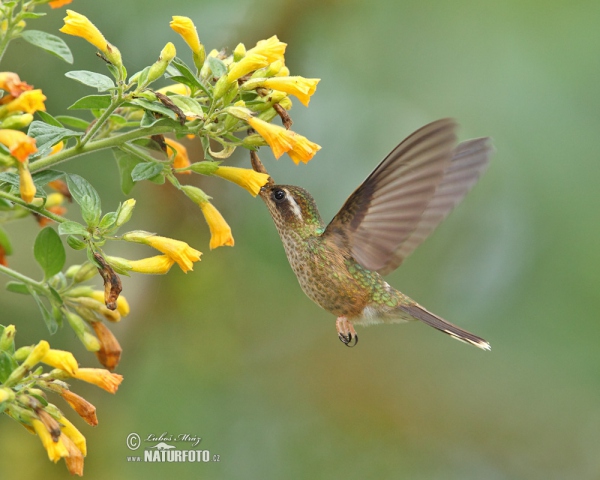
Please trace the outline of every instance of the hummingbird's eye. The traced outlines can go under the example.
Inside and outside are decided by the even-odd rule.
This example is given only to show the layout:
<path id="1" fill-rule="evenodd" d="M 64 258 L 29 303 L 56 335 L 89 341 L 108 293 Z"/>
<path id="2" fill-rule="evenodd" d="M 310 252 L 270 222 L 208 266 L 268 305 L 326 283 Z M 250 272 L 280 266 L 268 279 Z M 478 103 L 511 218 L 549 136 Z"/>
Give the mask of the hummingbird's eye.
<path id="1" fill-rule="evenodd" d="M 277 203 L 281 202 L 286 198 L 286 194 L 284 190 L 278 189 L 273 193 L 273 198 Z"/>

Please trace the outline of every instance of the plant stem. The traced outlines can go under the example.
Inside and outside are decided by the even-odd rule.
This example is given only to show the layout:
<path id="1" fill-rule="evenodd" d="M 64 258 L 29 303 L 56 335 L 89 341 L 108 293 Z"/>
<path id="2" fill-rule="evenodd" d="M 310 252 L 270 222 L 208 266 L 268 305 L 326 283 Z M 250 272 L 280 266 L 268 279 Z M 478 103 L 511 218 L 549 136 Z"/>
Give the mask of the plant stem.
<path id="1" fill-rule="evenodd" d="M 38 290 L 43 290 L 43 285 L 39 282 L 32 279 L 10 268 L 0 264 L 0 273 L 4 273 L 6 275 L 22 282 L 30 285 Z"/>
<path id="2" fill-rule="evenodd" d="M 49 211 L 42 207 L 38 207 L 32 204 L 26 202 L 20 198 L 13 195 L 4 191 L 0 190 L 0 197 L 8 200 L 12 202 L 36 213 L 43 216 L 48 218 L 58 223 L 62 223 L 68 220 L 67 219 L 59 215 L 53 213 Z"/>
<path id="3" fill-rule="evenodd" d="M 119 147 L 126 142 L 158 134 L 170 133 L 174 129 L 169 126 L 157 126 L 155 127 L 141 128 L 124 133 L 116 136 L 89 142 L 84 145 L 78 145 L 41 159 L 30 164 L 29 168 L 32 173 L 37 171 L 44 170 L 63 162 L 84 154 L 108 148 Z"/>
<path id="4" fill-rule="evenodd" d="M 147 162 L 157 163 L 166 165 L 166 162 L 162 162 L 160 161 L 136 147 L 127 143 L 125 143 L 118 148 L 124 151 L 130 153 Z"/>
<path id="5" fill-rule="evenodd" d="M 113 112 L 124 102 L 121 96 L 121 92 L 119 92 L 117 97 L 113 99 L 110 106 L 106 109 L 82 138 L 79 145 L 81 147 L 88 143 L 108 119 Z"/>

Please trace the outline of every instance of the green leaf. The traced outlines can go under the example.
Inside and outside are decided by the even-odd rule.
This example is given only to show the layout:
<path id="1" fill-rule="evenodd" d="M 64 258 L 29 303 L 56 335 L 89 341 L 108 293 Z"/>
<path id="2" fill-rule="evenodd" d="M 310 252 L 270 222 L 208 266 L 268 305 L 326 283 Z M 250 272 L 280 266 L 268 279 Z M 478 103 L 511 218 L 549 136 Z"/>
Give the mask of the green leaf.
<path id="1" fill-rule="evenodd" d="M 58 36 L 41 31 L 33 30 L 26 30 L 21 33 L 21 37 L 28 42 L 60 58 L 69 64 L 73 64 L 73 56 L 67 44 Z"/>
<path id="2" fill-rule="evenodd" d="M 83 133 L 50 125 L 44 122 L 38 121 L 33 121 L 30 125 L 28 131 L 29 136 L 36 139 L 36 145 L 39 151 L 46 146 L 51 146 L 66 138 L 81 136 Z"/>
<path id="3" fill-rule="evenodd" d="M 117 217 L 117 212 L 108 212 L 110 213 L 105 214 L 101 221 L 99 225 L 99 228 L 104 230 L 108 229 L 113 226 L 116 221 Z"/>
<path id="4" fill-rule="evenodd" d="M 129 194 L 136 183 L 133 181 L 131 173 L 136 166 L 142 162 L 140 158 L 127 152 L 113 148 L 113 154 L 117 162 L 121 178 L 121 188 L 124 194 Z"/>
<path id="5" fill-rule="evenodd" d="M 223 62 L 219 59 L 215 57 L 209 56 L 207 58 L 208 62 L 214 77 L 221 77 L 227 72 L 227 68 Z"/>
<path id="6" fill-rule="evenodd" d="M 1 173 L 0 174 L 0 182 L 5 182 L 18 187 L 20 182 L 19 175 L 15 173 L 9 172 L 3 172 Z"/>
<path id="7" fill-rule="evenodd" d="M 131 102 L 147 110 L 154 112 L 159 113 L 171 119 L 176 120 L 177 118 L 176 114 L 171 110 L 158 102 L 152 102 L 141 98 L 137 98 Z"/>
<path id="8" fill-rule="evenodd" d="M 131 173 L 132 181 L 136 182 L 154 177 L 162 172 L 165 166 L 159 163 L 149 162 L 144 162 L 136 165 L 133 169 Z"/>
<path id="9" fill-rule="evenodd" d="M 4 383 L 8 378 L 12 372 L 14 370 L 18 367 L 17 363 L 11 355 L 4 351 L 0 351 L 0 383 Z"/>
<path id="10" fill-rule="evenodd" d="M 170 98 L 173 103 L 183 111 L 186 116 L 195 115 L 204 118 L 204 112 L 200 104 L 195 100 L 189 97 L 177 95 L 170 97 Z"/>
<path id="11" fill-rule="evenodd" d="M 111 103 L 111 95 L 88 95 L 90 96 L 83 97 L 78 100 L 68 108 L 69 110 L 84 109 L 104 109 L 109 107 Z"/>
<path id="12" fill-rule="evenodd" d="M 189 67 L 180 59 L 177 57 L 173 59 L 167 70 L 167 76 L 178 83 L 182 83 L 186 85 L 195 90 L 200 89 L 201 85 L 199 81 Z"/>
<path id="13" fill-rule="evenodd" d="M 31 18 L 33 19 L 40 18 L 47 15 L 45 13 L 25 12 L 21 11 L 20 16 L 24 19 Z M 3 3 L 6 7 L 7 3 L 7 2 Z M 16 5 L 16 2 L 12 2 L 15 3 Z"/>
<path id="14" fill-rule="evenodd" d="M 85 130 L 89 127 L 89 122 L 79 118 L 70 116 L 62 115 L 58 115 L 60 116 L 56 116 L 56 121 L 57 120 L 66 125 L 70 127 Z"/>
<path id="15" fill-rule="evenodd" d="M 44 171 L 37 172 L 32 175 L 32 177 L 36 185 L 37 186 L 42 187 L 51 182 L 60 178 L 64 176 L 64 172 L 53 170 L 42 170 Z"/>
<path id="16" fill-rule="evenodd" d="M 84 221 L 90 226 L 95 227 L 99 222 L 101 214 L 101 203 L 100 198 L 97 192 L 90 183 L 79 175 L 69 174 L 66 178 L 69 190 L 75 201 L 80 205 Z"/>
<path id="17" fill-rule="evenodd" d="M 42 110 L 36 112 L 44 122 L 50 124 L 50 125 L 62 128 L 63 126 L 56 118 L 44 111 L 40 111 Z"/>
<path id="18" fill-rule="evenodd" d="M 9 281 L 5 286 L 6 290 L 15 293 L 23 294 L 27 295 L 31 294 L 26 284 L 22 283 L 23 282 Z"/>
<path id="19" fill-rule="evenodd" d="M 9 238 L 6 232 L 1 228 L 0 229 L 0 246 L 3 248 L 6 255 L 11 255 L 13 252 L 11 243 Z"/>
<path id="20" fill-rule="evenodd" d="M 41 313 L 45 323 L 51 335 L 57 332 L 58 324 L 56 320 L 46 307 L 37 293 L 32 287 L 28 287 L 30 293 L 33 297 Z"/>
<path id="21" fill-rule="evenodd" d="M 88 235 L 88 232 L 85 226 L 77 222 L 73 221 L 67 221 L 62 223 L 58 227 L 58 233 L 61 235 Z"/>
<path id="22" fill-rule="evenodd" d="M 67 238 L 67 243 L 72 249 L 77 250 L 82 250 L 87 247 L 87 244 L 83 241 L 76 237 L 70 234 Z"/>
<path id="23" fill-rule="evenodd" d="M 59 236 L 52 227 L 46 227 L 40 231 L 36 238 L 34 246 L 34 256 L 36 260 L 42 268 L 45 274 L 46 279 L 51 277 L 61 271 L 65 263 L 66 257 L 65 250 Z"/>
<path id="24" fill-rule="evenodd" d="M 108 76 L 94 72 L 83 70 L 78 71 L 70 71 L 65 74 L 66 77 L 72 79 L 81 83 L 85 85 L 97 88 L 99 92 L 105 91 L 116 87 L 113 82 Z"/>

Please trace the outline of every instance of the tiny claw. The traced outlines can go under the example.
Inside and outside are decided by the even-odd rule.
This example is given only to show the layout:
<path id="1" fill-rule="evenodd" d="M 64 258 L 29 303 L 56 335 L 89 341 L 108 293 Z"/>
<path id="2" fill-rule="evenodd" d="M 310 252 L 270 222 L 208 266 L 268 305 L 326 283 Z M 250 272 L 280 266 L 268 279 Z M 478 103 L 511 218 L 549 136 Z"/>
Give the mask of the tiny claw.
<path id="1" fill-rule="evenodd" d="M 349 347 L 354 347 L 358 342 L 358 337 L 351 323 L 344 317 L 338 317 L 336 323 L 336 327 L 338 332 L 338 336 L 340 340 L 345 345 Z M 354 340 L 354 343 L 351 341 Z"/>

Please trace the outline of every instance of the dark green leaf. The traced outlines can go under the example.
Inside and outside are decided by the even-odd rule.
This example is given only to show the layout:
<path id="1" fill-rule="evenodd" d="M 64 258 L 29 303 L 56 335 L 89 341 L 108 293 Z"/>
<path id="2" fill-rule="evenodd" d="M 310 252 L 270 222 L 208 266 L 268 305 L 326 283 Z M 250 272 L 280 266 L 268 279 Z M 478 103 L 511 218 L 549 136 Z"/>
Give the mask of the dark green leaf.
<path id="1" fill-rule="evenodd" d="M 33 393 L 30 390 L 27 394 L 37 399 L 44 407 L 48 405 L 48 401 L 43 397 L 40 395 Z"/>
<path id="2" fill-rule="evenodd" d="M 66 178 L 69 190 L 75 201 L 80 205 L 84 221 L 90 226 L 96 226 L 100 220 L 101 212 L 101 203 L 100 198 L 97 192 L 91 184 L 81 176 L 72 174 L 66 176 Z"/>
<path id="3" fill-rule="evenodd" d="M 14 369 L 18 367 L 17 363 L 11 355 L 4 351 L 0 351 L 0 383 L 4 383 L 8 378 Z"/>
<path id="4" fill-rule="evenodd" d="M 159 163 L 149 162 L 143 162 L 136 165 L 131 173 L 132 181 L 136 182 L 154 177 L 163 171 L 164 165 Z"/>
<path id="5" fill-rule="evenodd" d="M 1 173 L 0 174 L 0 182 L 5 182 L 18 187 L 20 182 L 19 175 L 15 173 L 9 172 L 3 172 Z"/>
<path id="6" fill-rule="evenodd" d="M 36 145 L 39 151 L 45 146 L 51 146 L 66 138 L 81 136 L 82 132 L 77 132 L 68 129 L 56 127 L 40 121 L 34 121 L 29 125 L 28 135 L 36 139 Z"/>
<path id="7" fill-rule="evenodd" d="M 60 115 L 55 118 L 62 123 L 70 127 L 85 130 L 89 127 L 89 122 L 79 118 L 70 116 L 63 115 Z"/>
<path id="8" fill-rule="evenodd" d="M 165 116 L 174 120 L 178 118 L 173 111 L 166 107 L 162 104 L 158 102 L 152 102 L 141 98 L 137 98 L 131 102 L 147 110 L 154 112 L 159 113 Z"/>
<path id="9" fill-rule="evenodd" d="M 87 247 L 87 244 L 78 238 L 70 234 L 67 238 L 67 242 L 70 247 L 75 250 L 81 250 Z"/>
<path id="10" fill-rule="evenodd" d="M 11 243 L 9 238 L 5 231 L 1 228 L 0 229 L 0 246 L 4 249 L 4 253 L 7 255 L 11 255 L 13 251 Z"/>
<path id="11" fill-rule="evenodd" d="M 42 187 L 51 182 L 60 178 L 64 176 L 64 172 L 53 170 L 42 170 L 44 171 L 37 172 L 32 175 L 32 177 L 36 185 L 37 186 Z"/>
<path id="12" fill-rule="evenodd" d="M 109 107 L 111 102 L 111 95 L 88 95 L 90 96 L 83 97 L 78 100 L 68 108 L 69 110 L 82 109 L 104 109 Z"/>
<path id="13" fill-rule="evenodd" d="M 219 59 L 215 57 L 209 56 L 207 58 L 208 62 L 214 77 L 221 77 L 227 72 L 227 68 L 223 62 Z"/>
<path id="14" fill-rule="evenodd" d="M 13 281 L 9 281 L 5 286 L 6 290 L 10 291 L 10 292 L 28 295 L 30 294 L 30 292 L 26 284 L 19 282 Z"/>
<path id="15" fill-rule="evenodd" d="M 99 92 L 106 91 L 112 88 L 116 88 L 113 82 L 108 76 L 94 72 L 83 70 L 78 71 L 70 71 L 65 74 L 66 77 L 72 79 L 81 83 L 85 85 L 97 88 Z"/>
<path id="16" fill-rule="evenodd" d="M 63 126 L 56 118 L 44 111 L 41 111 L 41 110 L 36 112 L 44 122 L 57 127 L 62 128 Z"/>
<path id="17" fill-rule="evenodd" d="M 200 117 L 204 117 L 204 113 L 200 104 L 195 100 L 189 97 L 177 95 L 170 97 L 170 98 L 173 103 L 183 111 L 186 116 L 189 114 L 195 115 Z"/>
<path id="18" fill-rule="evenodd" d="M 62 306 L 63 304 L 63 300 L 60 294 L 52 287 L 50 286 L 48 287 L 52 296 L 51 300 L 54 304 L 53 307 L 56 306 Z M 58 315 L 57 312 L 53 312 L 54 316 L 59 322 L 62 317 L 62 315 Z"/>
<path id="19" fill-rule="evenodd" d="M 195 90 L 201 88 L 201 84 L 189 67 L 180 59 L 176 57 L 171 63 L 167 71 L 167 75 L 173 80 L 179 83 L 187 85 Z M 178 71 L 181 76 L 177 75 L 176 71 Z"/>
<path id="20" fill-rule="evenodd" d="M 71 65 L 73 62 L 73 56 L 67 44 L 59 37 L 42 31 L 32 30 L 26 30 L 21 33 L 22 38 L 31 44 L 36 46 L 62 59 Z"/>
<path id="21" fill-rule="evenodd" d="M 67 221 L 62 223 L 58 227 L 58 231 L 60 235 L 85 235 L 89 234 L 85 226 L 77 222 L 73 221 Z"/>
<path id="22" fill-rule="evenodd" d="M 52 227 L 46 227 L 40 231 L 35 241 L 34 248 L 34 257 L 42 268 L 45 274 L 45 278 L 49 278 L 61 271 L 64 265 L 66 259 L 65 250 L 59 236 Z"/>

